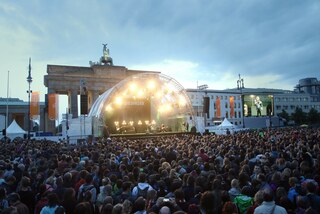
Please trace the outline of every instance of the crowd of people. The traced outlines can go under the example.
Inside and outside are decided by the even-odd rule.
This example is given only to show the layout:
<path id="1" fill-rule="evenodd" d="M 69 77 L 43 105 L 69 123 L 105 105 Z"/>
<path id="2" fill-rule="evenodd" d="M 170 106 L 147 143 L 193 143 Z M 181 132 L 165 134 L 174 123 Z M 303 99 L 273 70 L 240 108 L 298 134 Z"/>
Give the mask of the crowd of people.
<path id="1" fill-rule="evenodd" d="M 45 140 L 21 140 L 0 144 L 0 213 L 43 214 L 51 213 L 80 214 L 142 214 L 146 213 L 161 214 L 181 214 L 186 213 L 195 214 L 272 213 L 320 213 L 320 198 L 319 194 L 320 170 L 320 128 L 284 128 L 283 129 L 259 130 L 241 132 L 230 135 L 194 135 L 188 134 L 161 136 L 136 139 L 127 139 L 123 137 L 102 139 L 86 144 L 73 145 L 62 142 L 58 143 Z"/>

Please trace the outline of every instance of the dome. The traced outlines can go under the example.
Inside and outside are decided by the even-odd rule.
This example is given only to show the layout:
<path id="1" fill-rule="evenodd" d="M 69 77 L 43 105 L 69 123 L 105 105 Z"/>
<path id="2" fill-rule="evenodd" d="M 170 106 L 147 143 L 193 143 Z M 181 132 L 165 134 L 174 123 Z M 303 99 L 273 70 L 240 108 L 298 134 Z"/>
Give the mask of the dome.
<path id="1" fill-rule="evenodd" d="M 103 128 L 107 126 L 111 134 L 143 133 L 172 132 L 184 132 L 188 130 L 194 125 L 193 116 L 193 109 L 189 98 L 186 93 L 185 89 L 175 79 L 159 73 L 143 73 L 131 76 L 118 83 L 118 84 L 106 91 L 97 99 L 90 110 L 89 115 L 94 118 L 94 136 L 101 136 Z"/>

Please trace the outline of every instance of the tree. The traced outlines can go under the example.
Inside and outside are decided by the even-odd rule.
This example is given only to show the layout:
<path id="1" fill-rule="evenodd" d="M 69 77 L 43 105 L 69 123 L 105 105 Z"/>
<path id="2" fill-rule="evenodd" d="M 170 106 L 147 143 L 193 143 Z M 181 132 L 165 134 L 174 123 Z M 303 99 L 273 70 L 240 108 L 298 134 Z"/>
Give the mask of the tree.
<path id="1" fill-rule="evenodd" d="M 314 124 L 319 122 L 320 120 L 320 115 L 318 111 L 316 109 L 312 108 L 311 108 L 307 116 L 308 121 L 310 124 Z"/>
<path id="2" fill-rule="evenodd" d="M 283 109 L 282 108 L 282 112 L 277 114 L 277 116 L 278 116 L 285 119 L 287 122 L 290 120 L 290 117 L 288 113 Z"/>
<path id="3" fill-rule="evenodd" d="M 301 108 L 297 107 L 295 110 L 294 114 L 293 112 L 291 116 L 292 118 L 295 122 L 295 123 L 300 125 L 306 122 L 307 116 L 308 115 L 304 112 L 303 112 Z"/>

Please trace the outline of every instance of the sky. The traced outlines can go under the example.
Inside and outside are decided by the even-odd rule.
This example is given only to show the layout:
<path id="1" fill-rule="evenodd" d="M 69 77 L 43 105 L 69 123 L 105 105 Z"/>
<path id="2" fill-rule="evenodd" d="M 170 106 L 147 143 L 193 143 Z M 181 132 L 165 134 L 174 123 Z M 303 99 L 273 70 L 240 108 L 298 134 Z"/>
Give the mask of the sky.
<path id="1" fill-rule="evenodd" d="M 42 94 L 40 100 L 44 102 L 44 95 L 47 91 L 43 81 L 48 64 L 78 66 L 89 66 L 89 61 L 98 61 L 102 53 L 102 43 L 107 43 L 115 65 L 124 66 L 130 69 L 160 71 L 164 74 L 174 78 L 186 88 L 195 88 L 199 85 L 206 84 L 212 89 L 236 88 L 239 73 L 244 80 L 245 88 L 275 88 L 292 90 L 301 78 L 312 77 L 320 78 L 320 0 L 224 0 L 163 0 L 159 1 L 145 0 L 56 0 L 52 1 L 32 0 L 1 0 L 0 9 L 0 70 L 1 76 L 0 97 L 15 97 L 28 101 L 28 85 L 27 81 L 29 56 L 32 60 L 32 82 L 31 89 Z M 9 91 L 6 90 L 9 75 Z"/>

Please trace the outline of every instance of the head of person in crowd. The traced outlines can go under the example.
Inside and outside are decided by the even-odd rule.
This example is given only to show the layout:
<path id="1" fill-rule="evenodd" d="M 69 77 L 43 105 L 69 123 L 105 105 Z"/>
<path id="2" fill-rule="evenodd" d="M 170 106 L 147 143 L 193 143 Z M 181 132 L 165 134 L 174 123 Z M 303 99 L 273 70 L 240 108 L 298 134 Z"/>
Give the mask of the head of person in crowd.
<path id="1" fill-rule="evenodd" d="M 216 201 L 215 196 L 212 191 L 207 191 L 203 193 L 200 200 L 200 209 L 203 214 L 214 214 L 218 212 L 217 207 L 214 207 L 214 205 L 213 201 Z"/>
<path id="2" fill-rule="evenodd" d="M 223 205 L 222 212 L 222 214 L 236 214 L 238 213 L 238 209 L 236 205 L 233 202 L 229 201 L 227 202 Z"/>
<path id="3" fill-rule="evenodd" d="M 93 214 L 91 210 L 91 207 L 89 203 L 87 202 L 81 202 L 77 204 L 74 211 L 75 214 Z"/>
<path id="4" fill-rule="evenodd" d="M 135 201 L 133 206 L 133 210 L 136 214 L 140 213 L 144 213 L 146 209 L 146 200 L 142 197 L 138 197 Z"/>

